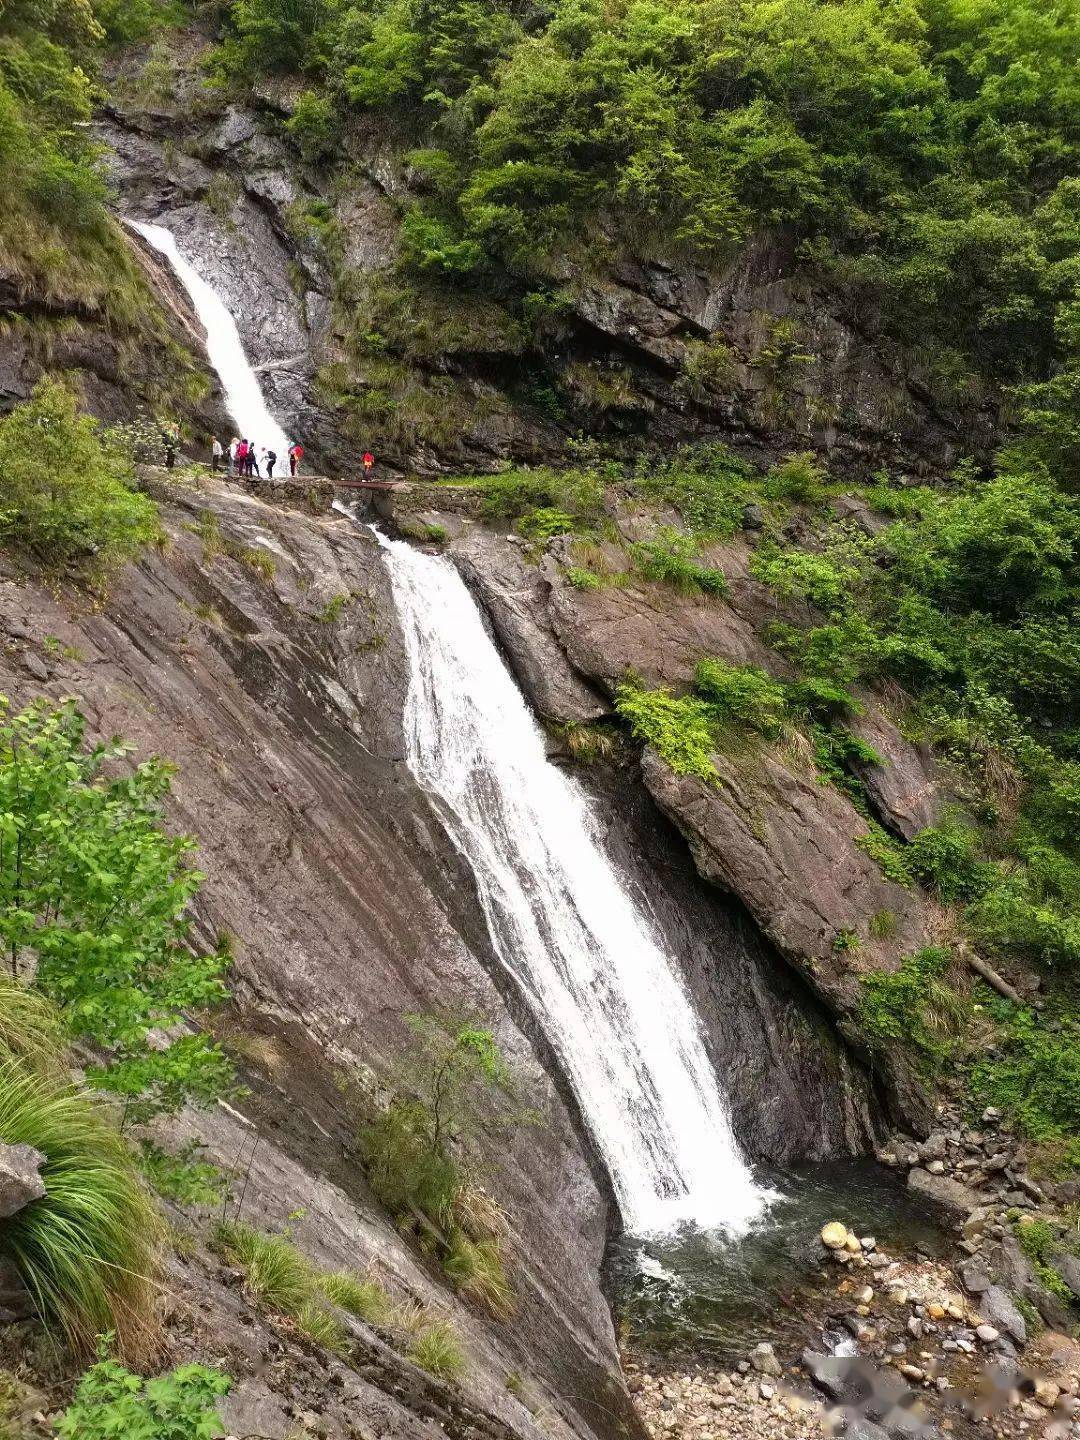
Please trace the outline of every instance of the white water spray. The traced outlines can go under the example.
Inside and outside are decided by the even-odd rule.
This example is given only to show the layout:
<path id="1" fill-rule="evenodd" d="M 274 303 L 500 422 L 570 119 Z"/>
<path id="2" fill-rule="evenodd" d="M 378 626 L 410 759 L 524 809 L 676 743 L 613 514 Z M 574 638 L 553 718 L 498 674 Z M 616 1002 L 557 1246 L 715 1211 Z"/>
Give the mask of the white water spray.
<path id="1" fill-rule="evenodd" d="M 576 782 L 547 761 L 542 737 L 456 569 L 448 562 L 382 536 L 412 671 L 405 715 L 409 766 L 421 784 L 436 796 L 449 835 L 471 864 L 496 952 L 522 991 L 564 1066 L 612 1180 L 626 1227 L 639 1235 L 667 1230 L 682 1222 L 741 1231 L 761 1211 L 768 1196 L 757 1187 L 738 1149 L 689 997 L 674 966 L 603 852 L 588 800 Z"/>
<path id="2" fill-rule="evenodd" d="M 174 236 L 165 227 L 131 220 L 130 225 L 165 257 L 188 293 L 207 334 L 207 353 L 222 383 L 228 410 L 240 436 L 277 453 L 279 466 L 284 470 L 289 446 L 288 438 L 268 409 L 257 379 L 245 355 L 235 320 L 215 291 L 179 252 Z"/>

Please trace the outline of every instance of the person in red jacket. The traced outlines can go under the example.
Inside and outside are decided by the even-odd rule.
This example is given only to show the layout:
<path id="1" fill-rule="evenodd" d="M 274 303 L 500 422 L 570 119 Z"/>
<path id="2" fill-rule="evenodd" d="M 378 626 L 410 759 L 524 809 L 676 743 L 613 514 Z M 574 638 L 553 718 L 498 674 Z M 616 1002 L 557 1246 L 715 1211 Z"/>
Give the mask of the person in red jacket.
<path id="1" fill-rule="evenodd" d="M 304 448 L 299 442 L 295 442 L 290 447 L 288 453 L 290 468 L 290 475 L 296 476 L 298 469 L 298 465 L 304 454 Z"/>
<path id="2" fill-rule="evenodd" d="M 362 459 L 365 480 L 370 479 L 373 471 L 374 461 L 373 455 L 369 452 L 365 452 Z"/>

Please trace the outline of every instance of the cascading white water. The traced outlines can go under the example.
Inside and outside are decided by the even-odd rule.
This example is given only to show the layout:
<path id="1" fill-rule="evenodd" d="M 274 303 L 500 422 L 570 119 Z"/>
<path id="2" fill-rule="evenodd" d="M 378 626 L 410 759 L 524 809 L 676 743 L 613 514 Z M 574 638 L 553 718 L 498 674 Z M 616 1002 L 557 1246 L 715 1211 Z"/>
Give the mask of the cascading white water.
<path id="1" fill-rule="evenodd" d="M 588 801 L 577 783 L 547 762 L 542 735 L 482 622 L 478 609 L 452 564 L 381 536 L 410 658 L 410 683 L 405 717 L 410 769 L 439 802 L 448 833 L 472 866 L 496 953 L 516 980 L 560 1058 L 612 1179 L 627 1228 L 642 1235 L 670 1230 L 683 1221 L 740 1231 L 760 1212 L 768 1196 L 756 1185 L 736 1145 L 692 1006 L 674 966 L 603 852 Z M 173 235 L 161 226 L 131 223 L 174 267 L 207 330 L 209 356 L 220 377 L 231 413 L 242 435 L 285 455 L 289 442 L 270 414 L 232 317 L 213 289 L 178 252 Z"/>
<path id="2" fill-rule="evenodd" d="M 587 797 L 575 781 L 547 761 L 542 733 L 487 632 L 464 582 L 449 562 L 381 536 L 412 667 L 406 714 L 408 762 L 418 781 L 436 797 L 449 834 L 472 867 L 497 955 L 520 987 L 563 1064 L 612 1180 L 627 1228 L 641 1235 L 670 1229 L 682 1222 L 741 1230 L 759 1213 L 768 1197 L 756 1185 L 738 1149 L 689 997 L 676 970 L 603 851 Z"/>
<path id="3" fill-rule="evenodd" d="M 130 225 L 165 257 L 188 293 L 207 334 L 207 349 L 210 360 L 222 383 L 227 407 L 241 437 L 275 452 L 283 470 L 290 442 L 268 409 L 258 381 L 245 355 L 235 320 L 215 291 L 179 253 L 174 236 L 165 227 L 131 220 Z"/>

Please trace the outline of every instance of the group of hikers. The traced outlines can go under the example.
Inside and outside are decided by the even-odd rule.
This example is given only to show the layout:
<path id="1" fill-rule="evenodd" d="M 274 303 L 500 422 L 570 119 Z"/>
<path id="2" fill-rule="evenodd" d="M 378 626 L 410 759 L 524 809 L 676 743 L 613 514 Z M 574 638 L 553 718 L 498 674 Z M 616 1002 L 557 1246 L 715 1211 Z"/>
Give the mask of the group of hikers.
<path id="1" fill-rule="evenodd" d="M 279 457 L 275 451 L 264 446 L 257 447 L 250 439 L 234 436 L 226 446 L 213 434 L 210 445 L 211 470 L 216 474 L 224 470 L 228 477 L 256 477 L 272 479 Z M 174 469 L 180 442 L 179 431 L 175 425 L 167 425 L 161 432 L 166 468 Z M 293 441 L 288 447 L 289 476 L 296 477 L 305 452 L 302 444 Z M 374 456 L 366 450 L 362 457 L 363 476 L 366 480 L 372 478 L 374 467 Z"/>
<path id="2" fill-rule="evenodd" d="M 226 448 L 215 434 L 211 439 L 211 469 L 217 474 L 224 464 L 228 477 L 237 476 L 274 478 L 274 468 L 278 461 L 277 452 L 264 446 L 258 447 L 251 441 L 245 438 L 234 436 Z M 305 449 L 298 441 L 289 445 L 287 453 L 290 476 L 296 476 Z"/>

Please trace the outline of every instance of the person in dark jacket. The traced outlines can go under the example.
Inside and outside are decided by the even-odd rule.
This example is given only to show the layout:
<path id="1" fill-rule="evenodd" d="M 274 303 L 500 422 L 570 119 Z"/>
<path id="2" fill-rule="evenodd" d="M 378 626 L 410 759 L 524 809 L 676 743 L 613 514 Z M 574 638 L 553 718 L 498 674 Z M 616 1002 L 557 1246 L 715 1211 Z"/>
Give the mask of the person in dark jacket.
<path id="1" fill-rule="evenodd" d="M 276 452 L 268 448 L 264 452 L 266 477 L 272 480 L 274 467 L 277 460 Z"/>

